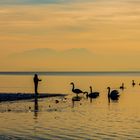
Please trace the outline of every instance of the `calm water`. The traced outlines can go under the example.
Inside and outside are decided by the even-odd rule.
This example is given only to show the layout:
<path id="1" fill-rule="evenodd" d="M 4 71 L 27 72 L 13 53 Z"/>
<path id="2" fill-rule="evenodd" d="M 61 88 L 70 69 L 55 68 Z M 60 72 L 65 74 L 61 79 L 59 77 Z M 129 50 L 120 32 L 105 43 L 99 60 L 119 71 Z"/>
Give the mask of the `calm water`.
<path id="1" fill-rule="evenodd" d="M 77 76 L 72 74 L 66 75 L 61 74 L 51 75 L 47 75 L 43 74 L 39 76 L 42 80 L 39 86 L 39 92 L 52 93 L 61 93 L 68 94 L 67 99 L 63 99 L 62 97 L 49 98 L 43 99 L 39 99 L 35 107 L 34 100 L 10 102 L 0 103 L 0 139 L 31 139 L 66 140 L 78 140 L 107 139 L 136 139 L 140 139 L 140 87 L 138 84 L 140 81 L 140 75 L 127 73 L 115 74 L 86 74 L 83 73 Z M 11 74 L 5 75 L 0 74 L 0 92 L 8 92 L 12 93 L 19 92 L 25 92 L 23 93 L 33 92 L 33 75 L 29 74 L 28 75 L 24 74 L 13 75 Z M 71 87 L 70 82 L 74 82 L 76 87 L 81 89 L 85 91 L 89 91 L 89 86 L 93 86 L 93 90 L 100 91 L 100 97 L 93 100 L 91 104 L 90 101 L 86 99 L 85 95 L 81 95 L 81 101 L 74 102 L 74 105 L 71 100 L 74 95 L 71 91 Z M 108 102 L 107 93 L 107 87 L 109 86 L 120 91 L 121 95 L 119 101 L 114 101 Z M 123 91 L 119 90 L 119 87 L 124 81 L 126 89 Z M 133 79 L 136 81 L 137 85 L 134 87 L 131 86 L 131 82 Z M 56 99 L 60 101 L 57 105 L 55 102 Z"/>

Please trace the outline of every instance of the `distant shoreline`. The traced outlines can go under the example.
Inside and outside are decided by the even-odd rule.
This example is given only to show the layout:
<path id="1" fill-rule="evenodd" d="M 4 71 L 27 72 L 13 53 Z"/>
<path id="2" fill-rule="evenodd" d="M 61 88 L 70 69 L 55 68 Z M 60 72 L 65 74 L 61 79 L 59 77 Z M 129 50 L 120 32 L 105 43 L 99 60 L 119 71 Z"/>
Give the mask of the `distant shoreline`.
<path id="1" fill-rule="evenodd" d="M 30 75 L 28 76 L 33 75 L 36 73 L 40 75 L 55 76 L 75 76 L 90 75 L 102 75 L 100 76 L 107 75 L 140 75 L 140 71 L 37 71 L 39 72 L 35 71 L 4 71 L 6 72 L 2 71 L 1 70 L 0 75 Z"/>

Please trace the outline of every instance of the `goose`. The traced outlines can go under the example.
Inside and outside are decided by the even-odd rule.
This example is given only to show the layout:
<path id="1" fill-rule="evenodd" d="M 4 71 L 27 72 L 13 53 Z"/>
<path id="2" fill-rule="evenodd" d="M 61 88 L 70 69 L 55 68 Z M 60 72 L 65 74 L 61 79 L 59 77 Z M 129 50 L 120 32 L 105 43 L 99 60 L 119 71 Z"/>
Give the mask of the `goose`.
<path id="1" fill-rule="evenodd" d="M 69 83 L 73 86 L 72 88 L 72 92 L 76 94 L 78 97 L 78 94 L 82 93 L 86 93 L 87 92 L 83 92 L 83 91 L 79 89 L 75 89 L 74 83 L 73 82 Z"/>
<path id="2" fill-rule="evenodd" d="M 118 90 L 112 90 L 112 92 L 110 87 L 106 88 L 108 89 L 108 98 L 115 99 L 116 99 L 120 96 Z"/>

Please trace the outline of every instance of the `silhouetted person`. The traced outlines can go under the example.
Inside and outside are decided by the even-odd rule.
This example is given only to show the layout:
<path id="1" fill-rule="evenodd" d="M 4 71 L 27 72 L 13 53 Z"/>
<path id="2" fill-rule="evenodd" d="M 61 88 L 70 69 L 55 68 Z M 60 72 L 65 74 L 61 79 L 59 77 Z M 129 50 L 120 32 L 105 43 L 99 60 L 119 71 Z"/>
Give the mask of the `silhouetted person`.
<path id="1" fill-rule="evenodd" d="M 38 82 L 42 80 L 40 79 L 39 79 L 37 74 L 35 74 L 34 77 L 34 84 L 35 90 L 35 94 L 38 95 Z"/>

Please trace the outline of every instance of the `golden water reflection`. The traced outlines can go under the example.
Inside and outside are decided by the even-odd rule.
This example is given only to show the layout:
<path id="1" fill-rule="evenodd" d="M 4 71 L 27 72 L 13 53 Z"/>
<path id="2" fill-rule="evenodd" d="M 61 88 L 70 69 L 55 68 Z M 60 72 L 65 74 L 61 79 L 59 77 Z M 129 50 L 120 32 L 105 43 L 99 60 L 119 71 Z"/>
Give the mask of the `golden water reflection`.
<path id="1" fill-rule="evenodd" d="M 85 139 L 127 139 L 128 137 L 131 139 L 139 139 L 140 121 L 140 100 L 140 87 L 138 84 L 140 80 L 140 77 L 122 76 L 102 76 L 104 77 L 97 76 L 69 77 L 71 76 L 53 77 L 46 77 L 44 76 L 40 78 L 44 79 L 40 85 L 40 92 L 59 93 L 66 93 L 69 95 L 66 97 L 57 97 L 24 101 L 10 102 L 4 103 L 0 103 L 0 126 L 1 124 L 0 133 L 0 137 L 11 138 L 40 139 Z M 83 94 L 78 95 L 78 98 L 73 92 L 72 94 L 70 83 L 72 80 L 75 84 L 76 88 L 78 88 L 89 92 L 89 86 L 93 86 L 93 91 L 100 91 L 100 96 L 92 101 Z M 117 100 L 113 100 L 108 98 L 108 92 L 107 88 L 108 86 L 119 91 L 120 96 Z M 20 83 L 17 82 L 16 87 L 22 85 L 26 87 L 30 83 L 25 81 L 33 78 L 31 77 L 27 77 Z M 14 85 L 15 82 L 11 82 L 23 77 L 15 77 L 15 79 L 11 79 L 7 82 L 9 86 Z M 119 87 L 121 86 L 122 82 L 124 82 L 126 88 L 122 91 Z M 132 87 L 132 79 L 135 79 L 136 86 Z M 24 88 L 20 90 L 26 92 Z M 28 90 L 32 91 L 31 86 Z M 1 86 L 5 84 L 2 82 Z M 18 91 L 16 88 L 13 90 Z M 8 91 L 9 89 L 5 89 Z"/>

